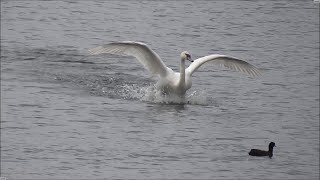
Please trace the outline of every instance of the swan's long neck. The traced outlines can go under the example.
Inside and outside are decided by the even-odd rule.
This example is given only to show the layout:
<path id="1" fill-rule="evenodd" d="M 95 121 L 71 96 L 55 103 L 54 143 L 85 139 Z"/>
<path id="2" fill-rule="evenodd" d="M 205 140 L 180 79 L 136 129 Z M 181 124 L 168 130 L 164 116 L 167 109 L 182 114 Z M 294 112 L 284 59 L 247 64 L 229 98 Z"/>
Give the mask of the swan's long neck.
<path id="1" fill-rule="evenodd" d="M 185 60 L 181 59 L 180 68 L 180 77 L 179 86 L 184 88 L 185 86 Z"/>

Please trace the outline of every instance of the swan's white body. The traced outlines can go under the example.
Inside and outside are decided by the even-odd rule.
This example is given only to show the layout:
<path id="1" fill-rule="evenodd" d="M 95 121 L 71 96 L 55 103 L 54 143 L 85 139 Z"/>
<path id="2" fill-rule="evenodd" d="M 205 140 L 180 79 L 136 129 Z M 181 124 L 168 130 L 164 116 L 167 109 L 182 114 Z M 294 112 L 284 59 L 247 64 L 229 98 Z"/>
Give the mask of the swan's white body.
<path id="1" fill-rule="evenodd" d="M 244 61 L 230 56 L 224 55 L 214 54 L 202 57 L 195 60 L 190 64 L 188 68 L 185 68 L 185 60 L 189 60 L 192 61 L 189 53 L 185 51 L 181 53 L 180 69 L 180 73 L 174 71 L 170 68 L 166 66 L 158 55 L 145 44 L 140 42 L 125 41 L 123 42 L 117 42 L 108 44 L 94 48 L 89 50 L 90 54 L 94 55 L 99 54 L 106 53 L 120 55 L 126 55 L 133 56 L 149 71 L 154 74 L 157 74 L 161 77 L 156 86 L 164 92 L 171 92 L 183 97 L 185 96 L 187 90 L 191 88 L 192 84 L 191 80 L 191 76 L 200 66 L 206 62 L 211 61 L 211 62 L 223 65 L 228 68 L 246 73 L 253 76 L 260 75 L 260 71 L 252 65 Z"/>

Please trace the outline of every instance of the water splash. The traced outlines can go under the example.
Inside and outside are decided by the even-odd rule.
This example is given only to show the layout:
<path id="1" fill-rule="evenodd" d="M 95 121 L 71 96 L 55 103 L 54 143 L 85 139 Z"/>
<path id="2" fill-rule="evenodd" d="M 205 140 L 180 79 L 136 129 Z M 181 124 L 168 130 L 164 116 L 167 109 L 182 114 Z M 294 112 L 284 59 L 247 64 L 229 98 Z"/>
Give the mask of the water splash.
<path id="1" fill-rule="evenodd" d="M 166 104 L 183 104 L 204 105 L 208 105 L 209 103 L 207 99 L 207 95 L 205 91 L 192 91 L 189 95 L 189 92 L 184 99 L 180 97 L 175 94 L 163 94 L 161 90 L 156 89 L 155 85 L 140 86 L 136 84 L 125 84 L 118 89 L 119 96 L 125 99 L 132 99 L 149 102 L 153 103 Z"/>
<path id="2" fill-rule="evenodd" d="M 116 98 L 130 100 L 143 101 L 151 103 L 164 104 L 182 104 L 205 105 L 214 105 L 211 100 L 207 98 L 207 94 L 205 90 L 199 91 L 189 91 L 184 99 L 174 94 L 164 94 L 156 88 L 154 83 L 148 82 L 138 83 L 139 80 L 135 79 L 127 79 L 129 77 L 118 73 L 117 77 L 109 77 L 98 75 L 99 76 L 93 75 L 90 76 L 86 75 L 81 76 L 72 74 L 55 74 L 54 79 L 60 82 L 64 82 L 73 84 L 84 88 L 91 92 L 90 94 L 98 96 L 105 96 L 111 98 Z"/>

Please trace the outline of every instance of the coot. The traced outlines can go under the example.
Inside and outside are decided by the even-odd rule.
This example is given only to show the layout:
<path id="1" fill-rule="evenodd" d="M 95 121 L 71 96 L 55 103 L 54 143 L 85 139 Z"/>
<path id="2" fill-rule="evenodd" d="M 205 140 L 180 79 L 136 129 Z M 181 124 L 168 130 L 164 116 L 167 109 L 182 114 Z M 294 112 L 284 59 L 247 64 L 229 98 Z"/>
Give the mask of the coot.
<path id="1" fill-rule="evenodd" d="M 273 147 L 276 147 L 274 142 L 270 142 L 269 146 L 269 150 L 267 151 L 255 149 L 251 149 L 251 152 L 250 150 L 249 155 L 254 156 L 269 156 L 271 158 L 273 155 Z"/>

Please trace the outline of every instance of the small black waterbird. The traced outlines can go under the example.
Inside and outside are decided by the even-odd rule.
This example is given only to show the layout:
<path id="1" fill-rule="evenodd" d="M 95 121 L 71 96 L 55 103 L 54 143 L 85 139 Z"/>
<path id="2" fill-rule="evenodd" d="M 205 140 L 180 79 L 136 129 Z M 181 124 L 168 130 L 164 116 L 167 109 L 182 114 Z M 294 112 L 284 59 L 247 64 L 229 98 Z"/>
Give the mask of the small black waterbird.
<path id="1" fill-rule="evenodd" d="M 271 158 L 273 155 L 273 147 L 276 147 L 274 142 L 270 142 L 269 146 L 269 150 L 267 151 L 256 149 L 251 149 L 251 152 L 250 150 L 249 155 L 254 156 L 269 156 Z"/>

